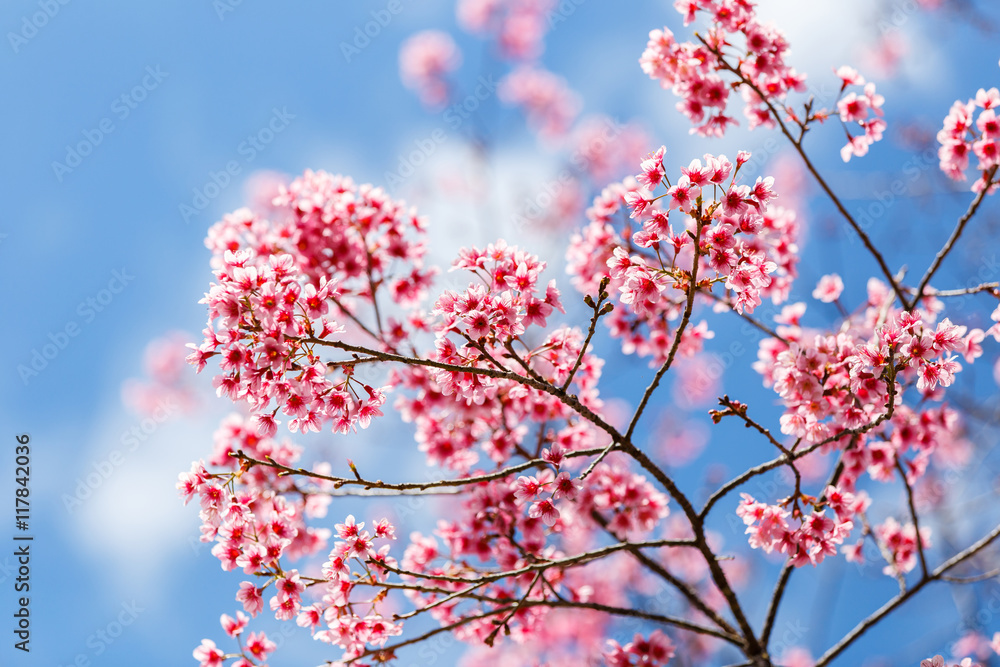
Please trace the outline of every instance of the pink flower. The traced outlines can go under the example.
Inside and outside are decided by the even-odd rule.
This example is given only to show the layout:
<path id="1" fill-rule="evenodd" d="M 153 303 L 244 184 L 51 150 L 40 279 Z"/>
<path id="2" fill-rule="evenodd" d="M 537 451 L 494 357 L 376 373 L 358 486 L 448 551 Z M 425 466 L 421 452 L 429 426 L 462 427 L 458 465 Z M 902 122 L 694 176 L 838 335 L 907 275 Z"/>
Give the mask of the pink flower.
<path id="1" fill-rule="evenodd" d="M 529 516 L 533 518 L 541 518 L 548 527 L 554 525 L 560 516 L 559 510 L 554 505 L 551 499 L 545 499 L 532 504 L 529 509 Z"/>
<path id="2" fill-rule="evenodd" d="M 813 297 L 825 303 L 830 303 L 836 301 L 840 296 L 844 287 L 842 280 L 838 274 L 829 274 L 821 277 L 815 289 L 812 294 Z"/>
<path id="3" fill-rule="evenodd" d="M 842 89 L 852 85 L 864 85 L 865 81 L 864 78 L 853 68 L 845 65 L 835 70 L 837 75 L 842 81 Z"/>
<path id="4" fill-rule="evenodd" d="M 462 60 L 461 54 L 451 37 L 446 33 L 434 30 L 428 30 L 412 35 L 400 48 L 399 61 L 400 75 L 404 85 L 416 91 L 424 104 L 431 107 L 439 107 L 444 105 L 448 98 L 448 87 L 443 77 L 458 68 Z"/>
<path id="5" fill-rule="evenodd" d="M 242 603 L 246 612 L 254 617 L 263 610 L 262 590 L 257 588 L 250 582 L 241 582 L 239 591 L 236 596 L 236 600 Z"/>
<path id="6" fill-rule="evenodd" d="M 855 122 L 865 120 L 868 116 L 870 107 L 867 98 L 863 96 L 859 96 L 852 91 L 839 100 L 838 105 L 841 120 L 844 122 Z"/>
<path id="7" fill-rule="evenodd" d="M 652 191 L 665 179 L 665 172 L 663 164 L 663 160 L 666 148 L 662 145 L 656 152 L 650 155 L 640 163 L 641 174 L 637 178 L 640 184 L 647 190 Z"/>
<path id="8" fill-rule="evenodd" d="M 524 500 L 533 500 L 540 490 L 540 486 L 536 477 L 519 476 L 516 482 L 514 492 L 515 497 Z"/>
<path id="9" fill-rule="evenodd" d="M 265 661 L 270 653 L 276 649 L 276 645 L 273 641 L 269 640 L 264 632 L 252 633 L 248 636 L 246 643 L 246 651 L 259 661 Z"/>
<path id="10" fill-rule="evenodd" d="M 242 611 L 238 611 L 236 620 L 225 614 L 221 615 L 220 622 L 225 632 L 231 637 L 235 637 L 242 633 L 248 622 L 249 618 Z"/>
<path id="11" fill-rule="evenodd" d="M 200 667 L 221 667 L 225 654 L 217 648 L 214 642 L 208 639 L 203 639 L 201 645 L 193 650 L 193 657 L 200 662 Z"/>

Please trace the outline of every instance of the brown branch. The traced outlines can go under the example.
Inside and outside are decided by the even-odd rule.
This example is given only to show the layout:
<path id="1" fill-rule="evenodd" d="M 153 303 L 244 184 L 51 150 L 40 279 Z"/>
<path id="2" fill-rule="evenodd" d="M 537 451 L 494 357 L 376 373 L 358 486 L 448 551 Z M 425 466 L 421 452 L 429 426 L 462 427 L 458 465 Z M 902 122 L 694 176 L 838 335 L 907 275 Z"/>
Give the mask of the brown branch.
<path id="1" fill-rule="evenodd" d="M 691 586 L 671 573 L 659 563 L 650 558 L 639 549 L 636 544 L 628 550 L 632 556 L 652 572 L 656 574 L 678 590 L 694 608 L 704 614 L 722 630 L 733 635 L 737 635 L 737 631 L 719 615 L 717 611 L 704 602 L 698 592 L 694 590 Z M 592 511 L 590 516 L 612 536 L 615 534 L 610 530 L 607 520 L 596 511 Z"/>
<path id="2" fill-rule="evenodd" d="M 787 340 L 758 320 L 745 312 L 741 313 L 735 310 L 730 299 L 715 294 L 710 290 L 700 289 L 700 293 L 712 299 L 729 307 L 733 313 L 737 314 L 742 319 L 769 336 L 787 344 Z"/>
<path id="3" fill-rule="evenodd" d="M 895 465 L 900 474 L 906 493 L 909 512 L 916 532 L 916 545 L 922 574 L 925 578 L 928 574 L 928 570 L 917 512 L 915 507 L 913 491 L 900 460 L 896 457 Z"/>
<path id="4" fill-rule="evenodd" d="M 789 459 L 793 461 L 805 456 L 825 445 L 851 435 L 861 435 L 874 429 L 893 416 L 894 411 L 896 391 L 895 386 L 895 370 L 886 380 L 888 399 L 885 406 L 887 410 L 873 422 L 861 427 L 841 431 L 825 439 L 800 450 L 793 452 L 789 456 L 783 455 L 772 460 L 749 469 L 721 487 L 711 495 L 698 516 L 703 520 L 712 507 L 727 494 L 753 478 L 788 463 Z"/>
<path id="5" fill-rule="evenodd" d="M 923 297 L 924 290 L 944 260 L 951 251 L 967 225 L 977 211 L 988 192 L 999 167 L 995 166 L 984 174 L 985 185 L 970 204 L 966 212 L 958 221 L 950 237 L 939 251 L 917 287 L 915 295 L 911 302 L 902 301 L 906 310 L 912 310 Z"/>
<path id="6" fill-rule="evenodd" d="M 480 585 L 551 568 L 564 568 L 583 564 L 603 558 L 613 553 L 624 550 L 632 551 L 636 549 L 660 547 L 692 547 L 696 544 L 690 540 L 654 540 L 642 542 L 622 542 L 561 559 L 542 561 L 511 570 L 496 572 L 480 572 L 478 577 L 471 578 L 458 576 L 423 573 L 390 566 L 380 562 L 375 564 L 380 568 L 396 574 L 415 578 L 473 585 Z"/>
<path id="7" fill-rule="evenodd" d="M 987 546 L 1000 535 L 1000 525 L 997 525 L 993 530 L 968 548 L 952 557 L 936 569 L 929 575 L 921 578 L 914 586 L 885 603 L 882 607 L 862 621 L 816 661 L 815 667 L 824 667 L 845 650 L 869 629 L 931 582 L 942 579 L 947 571 L 971 557 Z"/>
<path id="8" fill-rule="evenodd" d="M 690 320 L 697 291 L 697 282 L 699 263 L 701 252 L 700 244 L 702 228 L 706 225 L 699 214 L 697 221 L 696 234 L 694 234 L 694 246 L 692 267 L 689 278 L 685 306 L 681 320 L 676 330 L 667 358 L 658 370 L 650 384 L 646 389 L 624 435 L 624 440 L 629 441 L 645 408 L 663 376 L 670 368 L 674 360 L 684 332 Z"/>
<path id="9" fill-rule="evenodd" d="M 989 572 L 965 577 L 941 576 L 940 579 L 951 583 L 962 584 L 969 584 L 984 581 L 998 577 L 1000 577 L 1000 569 L 996 569 Z"/>
<path id="10" fill-rule="evenodd" d="M 579 354 L 573 367 L 570 371 L 565 381 L 560 388 L 560 391 L 566 392 L 576 373 L 581 365 L 586 352 L 596 331 L 596 326 L 599 318 L 605 314 L 610 313 L 613 309 L 613 304 L 604 302 L 608 299 L 609 295 L 606 290 L 610 279 L 606 276 L 600 281 L 598 299 L 595 304 L 593 300 L 588 294 L 585 298 L 585 302 L 593 308 L 593 314 L 591 318 L 587 335 L 581 347 Z"/>
<path id="11" fill-rule="evenodd" d="M 381 480 L 370 480 L 358 477 L 352 478 L 325 475 L 301 468 L 291 468 L 278 463 L 269 457 L 265 460 L 254 459 L 240 450 L 236 452 L 230 452 L 229 456 L 253 465 L 259 465 L 273 468 L 283 475 L 298 475 L 332 482 L 336 488 L 347 485 L 361 486 L 365 489 L 379 489 L 399 492 L 398 495 L 420 495 L 406 492 L 421 491 L 446 487 L 456 487 L 496 480 L 539 465 L 549 465 L 542 459 L 532 459 L 491 473 L 462 478 L 420 482 L 388 483 Z M 591 448 L 567 452 L 564 457 L 569 458 L 592 455 L 600 452 L 603 448 Z"/>
<path id="12" fill-rule="evenodd" d="M 433 368 L 452 372 L 472 374 L 515 381 L 556 397 L 564 404 L 614 438 L 620 438 L 618 431 L 581 402 L 575 395 L 566 393 L 549 383 L 509 371 L 504 371 L 499 369 L 457 365 L 418 357 L 410 357 L 398 354 L 380 351 L 339 341 L 319 339 L 313 336 L 304 337 L 286 336 L 288 340 L 336 348 L 349 352 L 363 354 L 386 361 Z"/>
<path id="13" fill-rule="evenodd" d="M 872 254 L 900 302 L 905 305 L 908 301 L 881 253 L 874 245 L 869 237 L 853 217 L 814 165 L 803 148 L 802 142 L 804 131 L 798 138 L 794 137 L 784 122 L 779 112 L 766 94 L 762 91 L 737 68 L 730 64 L 719 50 L 709 45 L 704 38 L 696 34 L 695 36 L 715 55 L 721 67 L 735 74 L 741 82 L 755 92 L 768 108 L 780 129 L 795 149 L 808 170 L 843 217 L 854 230 L 868 251 Z"/>
<path id="14" fill-rule="evenodd" d="M 942 297 L 956 297 L 976 294 L 982 292 L 989 292 L 996 296 L 998 288 L 1000 288 L 1000 283 L 994 282 L 992 283 L 984 283 L 974 287 L 961 289 L 941 290 L 925 289 L 923 293 L 927 296 Z M 916 290 L 909 287 L 907 291 L 915 294 Z"/>

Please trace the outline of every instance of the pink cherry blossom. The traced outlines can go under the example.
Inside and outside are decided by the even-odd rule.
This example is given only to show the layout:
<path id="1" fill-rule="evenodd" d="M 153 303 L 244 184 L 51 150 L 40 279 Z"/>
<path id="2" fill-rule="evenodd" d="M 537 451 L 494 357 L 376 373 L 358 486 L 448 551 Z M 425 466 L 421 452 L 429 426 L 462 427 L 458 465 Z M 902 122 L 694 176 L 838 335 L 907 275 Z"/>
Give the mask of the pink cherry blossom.
<path id="1" fill-rule="evenodd" d="M 822 277 L 819 281 L 816 288 L 813 292 L 813 297 L 825 303 L 830 303 L 836 301 L 840 296 L 843 290 L 843 282 L 839 275 L 835 274 L 830 274 Z"/>
<path id="2" fill-rule="evenodd" d="M 452 38 L 446 33 L 432 30 L 428 30 L 413 35 L 401 46 L 399 56 L 400 75 L 404 85 L 416 91 L 423 103 L 431 107 L 442 107 L 449 99 L 449 87 L 445 77 L 460 66 L 462 59 L 461 53 Z"/>

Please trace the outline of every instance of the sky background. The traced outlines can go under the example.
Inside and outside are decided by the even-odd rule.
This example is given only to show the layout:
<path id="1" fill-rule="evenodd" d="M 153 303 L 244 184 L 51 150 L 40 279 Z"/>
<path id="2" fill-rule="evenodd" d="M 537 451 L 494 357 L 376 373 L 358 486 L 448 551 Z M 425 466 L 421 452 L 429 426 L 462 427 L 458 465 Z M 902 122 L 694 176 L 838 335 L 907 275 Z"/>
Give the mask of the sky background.
<path id="1" fill-rule="evenodd" d="M 387 3 L 236 3 L 223 13 L 211 2 L 50 2 L 52 15 L 40 28 L 27 27 L 46 2 L 7 0 L 0 9 L 0 125 L 2 129 L 0 251 L 4 355 L 0 399 L 3 433 L 0 498 L 13 497 L 13 437 L 24 432 L 31 436 L 32 650 L 29 659 L 13 650 L 10 629 L 14 603 L 8 528 L 0 531 L 0 665 L 193 666 L 191 652 L 204 636 L 223 642 L 217 616 L 235 612 L 238 576 L 221 572 L 217 560 L 197 543 L 197 509 L 182 506 L 173 487 L 178 473 L 210 452 L 212 430 L 231 407 L 207 390 L 208 376 L 193 381 L 206 398 L 192 413 L 175 412 L 152 428 L 121 404 L 122 382 L 140 375 L 143 350 L 150 340 L 170 330 L 201 331 L 205 309 L 197 303 L 211 281 L 204 232 L 221 215 L 244 204 L 246 177 L 260 169 L 292 174 L 319 167 L 379 185 L 415 143 L 446 124 L 401 86 L 397 72 L 398 45 L 417 30 L 435 27 L 453 31 L 466 56 L 458 81 L 469 88 L 480 76 L 507 72 L 485 43 L 456 31 L 450 3 L 403 0 L 403 10 L 348 62 L 340 48 Z M 763 12 L 787 32 L 795 66 L 817 83 L 832 80 L 831 68 L 850 63 L 879 84 L 892 130 L 868 157 L 845 166 L 837 156 L 843 137 L 833 125 L 810 139 L 810 151 L 858 216 L 882 197 L 889 214 L 873 217 L 871 233 L 893 266 L 920 273 L 970 199 L 945 181 L 934 164 L 923 163 L 903 196 L 883 199 L 895 177 L 939 126 L 951 103 L 998 83 L 997 10 L 925 13 L 906 0 L 893 3 L 820 0 L 808 3 L 762 0 Z M 399 193 L 429 216 L 436 257 L 446 262 L 458 247 L 516 233 L 516 242 L 547 258 L 568 302 L 578 297 L 561 269 L 568 229 L 512 229 L 509 213 L 559 168 L 560 154 L 537 145 L 518 114 L 490 98 L 470 125 L 455 131 Z M 711 143 L 690 137 L 672 96 L 642 74 L 637 63 L 649 30 L 666 24 L 680 31 L 679 17 L 667 1 L 637 0 L 623 13 L 619 3 L 586 0 L 550 34 L 542 61 L 580 93 L 586 111 L 642 123 L 654 148 L 664 143 L 674 169 L 703 153 L 760 149 L 769 134 L 736 132 Z M 789 600 L 806 613 L 779 617 L 779 630 L 805 623 L 816 656 L 895 591 L 893 580 L 839 561 L 794 579 Z M 866 656 L 893 655 L 885 664 L 916 664 L 956 640 L 962 617 L 986 608 L 998 590 L 987 586 L 974 593 L 940 587 L 909 603 L 905 620 L 881 624 L 837 664 L 862 664 Z M 807 299 L 820 275 L 837 270 L 845 277 L 847 303 L 861 299 L 872 267 L 823 200 L 806 196 L 804 257 L 793 299 Z M 314 440 L 315 451 L 342 458 L 349 452 L 359 465 L 398 456 L 400 479 L 424 474 L 403 429 L 390 417 L 350 445 L 329 435 Z M 707 452 L 681 476 L 686 488 L 696 489 L 706 476 L 768 459 L 772 452 L 725 427 L 714 431 Z M 996 273 L 997 201 L 989 201 L 969 238 L 941 272 L 940 284 L 961 284 L 981 268 Z M 435 188 L 466 160 L 471 127 L 490 135 L 493 147 L 483 171 L 495 188 L 490 209 Z M 759 391 L 759 378 L 749 370 L 758 339 L 740 335 L 737 321 L 715 318 L 713 348 L 721 355 L 736 340 L 747 346 L 728 372 L 722 389 L 740 399 Z M 605 335 L 596 345 L 609 360 L 601 393 L 632 405 L 648 371 L 644 362 L 624 358 Z M 287 639 L 271 666 L 315 664 L 332 655 L 298 627 L 260 626 Z M 970 488 L 995 475 L 996 427 L 971 422 L 970 437 L 981 444 Z M 886 26 L 909 46 L 894 73 L 880 73 L 869 53 Z M 984 412 L 996 405 L 996 387 L 982 362 L 959 389 Z M 199 211 L 185 216 L 181 210 L 232 160 L 241 172 Z M 77 331 L 35 376 L 17 371 L 66 330 Z M 251 157 L 239 147 L 278 114 L 285 127 Z M 79 504 L 64 501 L 90 473 L 112 469 Z M 736 550 L 745 548 L 744 538 L 722 520 L 716 528 Z M 833 322 L 834 308 L 812 304 L 809 324 Z M 138 446 L 127 452 L 123 436 L 132 428 L 146 429 Z M 94 146 L 78 163 L 66 152 L 83 141 Z M 657 420 L 649 419 L 641 436 L 657 446 Z M 761 413 L 776 419 L 772 393 L 763 393 Z M 967 299 L 969 323 L 990 311 Z M 964 545 L 974 536 L 960 525 L 952 538 Z M 991 615 L 981 622 L 991 635 L 1000 625 Z M 443 647 L 441 665 L 454 661 L 454 648 Z M 979 528 L 996 516 L 987 502 Z M 347 505 L 331 509 L 331 519 L 349 513 Z"/>

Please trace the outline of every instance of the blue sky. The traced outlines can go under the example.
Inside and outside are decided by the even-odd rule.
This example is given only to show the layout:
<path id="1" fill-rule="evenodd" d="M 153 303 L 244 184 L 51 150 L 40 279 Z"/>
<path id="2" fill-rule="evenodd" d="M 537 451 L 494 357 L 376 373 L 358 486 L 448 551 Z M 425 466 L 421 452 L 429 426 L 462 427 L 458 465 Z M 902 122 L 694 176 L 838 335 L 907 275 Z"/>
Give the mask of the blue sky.
<path id="1" fill-rule="evenodd" d="M 388 3 L 282 3 L 190 2 L 98 3 L 8 0 L 0 11 L 0 59 L 3 209 L 0 219 L 0 271 L 6 327 L 0 409 L 7 445 L 0 470 L 13 472 L 13 436 L 30 433 L 32 452 L 32 654 L 14 653 L 5 624 L 0 663 L 17 665 L 184 666 L 203 635 L 219 638 L 218 614 L 234 612 L 235 577 L 224 575 L 206 549 L 191 548 L 198 527 L 194 508 L 182 508 L 172 486 L 178 472 L 209 451 L 213 427 L 229 407 L 214 400 L 188 416 L 172 416 L 119 461 L 81 506 L 68 511 L 63 497 L 125 447 L 122 435 L 143 421 L 120 405 L 121 382 L 138 374 L 146 342 L 171 329 L 200 332 L 205 314 L 198 301 L 211 278 L 203 239 L 208 225 L 243 202 L 245 177 L 259 168 L 294 174 L 308 167 L 349 174 L 360 182 L 380 183 L 411 145 L 444 124 L 441 115 L 426 112 L 397 79 L 397 47 L 410 33 L 429 27 L 455 28 L 449 4 L 408 2 L 348 63 L 340 47 Z M 911 46 L 895 79 L 879 81 L 892 127 L 936 129 L 952 101 L 998 83 L 996 36 L 963 19 L 906 12 L 910 3 L 814 2 L 806 13 L 799 3 L 763 1 L 764 10 L 790 34 L 795 64 L 816 82 L 832 76 L 829 68 L 858 61 L 882 21 L 895 15 Z M 582 93 L 586 110 L 643 122 L 656 146 L 666 144 L 679 165 L 703 153 L 762 147 L 765 135 L 738 133 L 706 146 L 688 136 L 673 97 L 643 76 L 636 62 L 651 28 L 680 25 L 669 3 L 640 0 L 622 17 L 615 3 L 588 0 L 551 34 L 543 61 Z M 871 231 L 895 267 L 906 257 L 919 272 L 968 202 L 967 194 L 952 194 L 932 164 Z M 848 298 L 861 296 L 870 267 L 822 199 L 808 202 L 808 239 L 796 297 L 806 298 L 820 275 L 836 270 L 844 274 Z M 846 194 L 852 212 L 869 207 L 911 156 L 894 133 L 867 158 L 844 167 L 837 155 L 841 137 L 831 130 L 810 139 L 822 167 Z M 843 562 L 793 582 L 793 601 L 832 599 L 832 590 L 842 590 L 829 630 L 810 648 L 817 654 L 894 589 L 892 580 L 858 576 Z M 496 140 L 490 168 L 499 187 L 524 188 L 518 177 L 555 170 L 558 157 L 536 148 L 518 115 L 489 100 L 476 119 Z M 913 624 L 880 626 L 849 658 L 878 653 L 896 631 L 919 637 L 905 656 L 909 664 L 945 648 L 970 602 L 942 588 L 911 603 L 922 610 Z M 465 212 L 427 191 L 423 176 L 405 189 L 407 199 L 429 213 L 444 244 L 487 243 L 503 230 L 484 223 L 470 228 Z M 960 281 L 991 263 L 989 240 L 997 237 L 995 202 L 990 202 L 971 245 L 960 249 L 942 276 Z M 737 465 L 763 460 L 770 452 L 738 446 L 739 432 L 720 429 L 703 459 L 689 471 L 694 486 L 709 464 Z M 624 359 L 606 339 L 598 346 L 612 361 L 603 393 L 635 401 L 635 378 L 646 364 Z M 484 74 L 506 71 L 480 42 L 460 36 L 466 59 L 459 79 L 468 86 Z M 272 665 L 317 664 L 323 656 L 297 627 Z M 565 236 L 532 228 L 517 242 L 537 248 L 559 270 Z M 754 355 L 752 346 L 724 382 L 730 395 L 757 390 L 759 380 L 746 367 Z M 0 612 L 9 620 L 14 607 L 8 561 L 0 554 Z M 966 389 L 989 404 L 996 390 L 984 368 Z M 35 376 L 19 372 L 51 343 L 59 348 Z M 437 157 L 442 169 L 462 151 L 464 127 Z M 239 172 L 216 193 L 210 185 L 231 162 Z M 810 309 L 813 325 L 834 319 L 833 307 Z M 346 445 L 331 439 L 316 446 L 342 457 Z M 401 431 L 389 423 L 376 429 L 367 443 Z M 0 497 L 11 498 L 13 473 L 0 479 Z M 720 322 L 720 347 L 739 336 Z M 360 462 L 385 456 L 376 448 L 354 456 Z M 995 443 L 995 428 L 975 434 Z M 743 539 L 720 524 L 735 545 Z"/>

